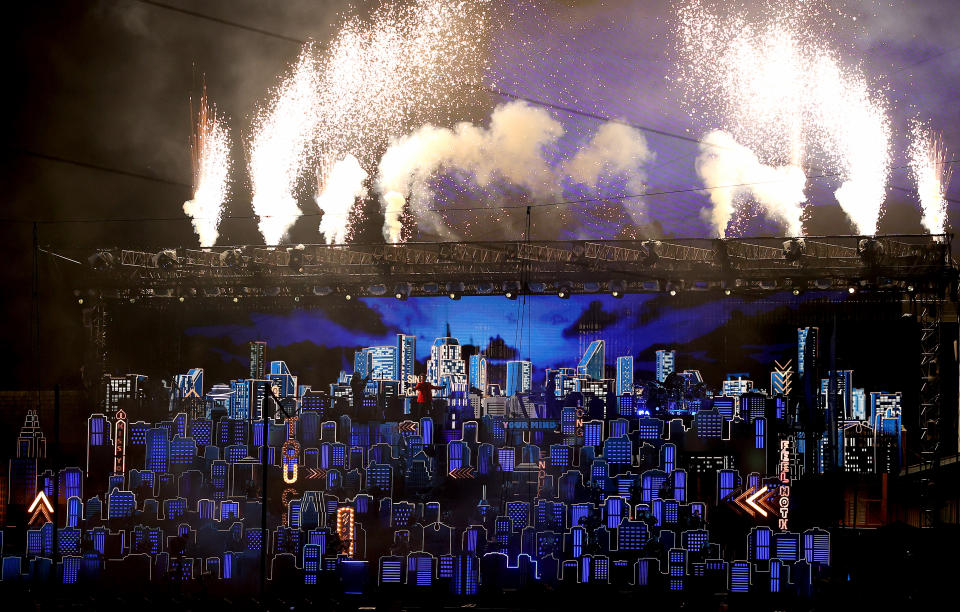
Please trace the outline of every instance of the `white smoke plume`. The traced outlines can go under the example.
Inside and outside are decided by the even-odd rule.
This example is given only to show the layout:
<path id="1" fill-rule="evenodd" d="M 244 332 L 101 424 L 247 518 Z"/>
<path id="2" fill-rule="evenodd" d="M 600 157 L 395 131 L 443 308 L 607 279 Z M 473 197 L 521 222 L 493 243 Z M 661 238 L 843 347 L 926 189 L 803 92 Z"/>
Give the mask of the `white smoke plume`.
<path id="1" fill-rule="evenodd" d="M 383 203 L 384 221 L 383 234 L 384 238 L 388 243 L 395 244 L 402 241 L 402 219 L 405 203 L 405 199 L 402 193 L 391 191 L 382 195 Z"/>
<path id="2" fill-rule="evenodd" d="M 802 236 L 801 205 L 806 199 L 804 193 L 806 178 L 802 169 L 796 166 L 771 166 L 763 164 L 754 152 L 740 144 L 727 132 L 716 130 L 707 135 L 700 146 L 701 152 L 696 161 L 696 170 L 708 192 L 713 207 L 707 218 L 716 236 L 725 237 L 728 225 L 739 202 L 746 198 L 753 198 L 769 216 L 784 224 L 787 236 Z"/>
<path id="3" fill-rule="evenodd" d="M 609 122 L 602 125 L 587 145 L 578 151 L 575 156 L 561 165 L 562 172 L 578 183 L 599 190 L 603 180 L 618 177 L 627 177 L 627 188 L 633 194 L 643 192 L 646 177 L 642 167 L 654 158 L 642 133 L 634 128 L 620 123 Z"/>
<path id="4" fill-rule="evenodd" d="M 306 44 L 290 74 L 281 84 L 270 103 L 260 111 L 254 122 L 249 151 L 249 169 L 251 181 L 253 212 L 260 217 L 259 228 L 267 245 L 278 245 L 301 215 L 296 196 L 297 183 L 313 148 L 314 139 L 319 123 L 320 101 L 320 86 L 318 64 L 312 44 Z"/>
<path id="5" fill-rule="evenodd" d="M 489 126 L 485 128 L 465 122 L 458 124 L 452 129 L 426 125 L 410 135 L 394 140 L 380 161 L 377 185 L 387 222 L 384 228 L 384 236 L 398 236 L 399 214 L 407 200 L 419 222 L 435 231 L 448 233 L 439 214 L 430 210 L 431 194 L 428 180 L 439 171 L 452 172 L 463 176 L 482 189 L 501 182 L 524 189 L 536 198 L 556 193 L 558 188 L 553 171 L 544 158 L 543 149 L 555 145 L 563 133 L 563 126 L 545 110 L 517 101 L 498 106 L 492 113 Z"/>
<path id="6" fill-rule="evenodd" d="M 316 195 L 315 199 L 318 206 L 324 213 L 318 230 L 324 235 L 328 244 L 341 244 L 345 242 L 350 227 L 350 212 L 357 199 L 365 197 L 367 192 L 364 182 L 368 176 L 355 156 L 349 154 L 334 164 L 327 175 L 322 191 Z"/>

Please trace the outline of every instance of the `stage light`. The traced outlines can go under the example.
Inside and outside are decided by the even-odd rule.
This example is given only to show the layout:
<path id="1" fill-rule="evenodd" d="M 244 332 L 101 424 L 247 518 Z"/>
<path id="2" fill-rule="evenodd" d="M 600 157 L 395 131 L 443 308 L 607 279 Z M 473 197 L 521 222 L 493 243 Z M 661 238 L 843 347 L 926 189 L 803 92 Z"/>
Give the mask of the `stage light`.
<path id="1" fill-rule="evenodd" d="M 646 256 L 643 258 L 642 263 L 647 266 L 652 266 L 656 264 L 659 259 L 659 248 L 662 244 L 656 240 L 646 240 L 641 243 L 641 245 L 646 252 Z"/>
<path id="2" fill-rule="evenodd" d="M 203 293 L 205 297 L 216 297 L 220 295 L 221 291 L 220 287 L 215 287 L 211 288 L 204 288 Z"/>
<path id="3" fill-rule="evenodd" d="M 623 297 L 625 285 L 623 281 L 610 281 L 610 288 L 612 297 L 619 299 Z"/>
<path id="4" fill-rule="evenodd" d="M 800 260 L 805 253 L 805 241 L 801 238 L 795 238 L 783 242 L 783 255 L 784 259 L 790 262 L 794 262 Z"/>
<path id="5" fill-rule="evenodd" d="M 669 295 L 672 296 L 676 296 L 677 294 L 677 293 L 676 289 L 670 289 L 669 291 Z"/>
<path id="6" fill-rule="evenodd" d="M 730 296 L 732 292 L 731 289 L 727 288 L 723 290 L 723 292 L 725 296 Z"/>
<path id="7" fill-rule="evenodd" d="M 448 296 L 451 300 L 460 300 L 464 291 L 464 284 L 461 282 L 450 282 L 446 284 L 445 290 Z"/>
<path id="8" fill-rule="evenodd" d="M 178 298 L 179 302 L 183 303 L 185 301 L 185 297 L 183 296 L 181 296 Z"/>
<path id="9" fill-rule="evenodd" d="M 84 303 L 84 299 L 79 297 L 77 301 L 79 305 L 83 305 Z"/>
<path id="10" fill-rule="evenodd" d="M 299 274 L 304 272 L 304 253 L 305 247 L 302 243 L 295 247 L 287 248 L 288 257 L 289 257 L 287 266 L 292 271 Z"/>
<path id="11" fill-rule="evenodd" d="M 387 293 L 387 289 L 386 285 L 382 284 L 378 284 L 376 285 L 372 285 L 367 288 L 367 290 L 371 295 L 378 296 L 382 296 Z"/>
<path id="12" fill-rule="evenodd" d="M 515 281 L 508 281 L 503 284 L 504 296 L 508 299 L 512 300 L 516 300 L 520 292 L 520 283 Z"/>
<path id="13" fill-rule="evenodd" d="M 314 286 L 312 289 L 313 294 L 317 296 L 321 297 L 329 295 L 333 292 L 332 288 L 328 286 Z"/>
<path id="14" fill-rule="evenodd" d="M 130 303 L 134 303 L 136 302 L 136 298 L 132 297 L 128 299 Z"/>
<path id="15" fill-rule="evenodd" d="M 855 294 L 857 290 L 855 286 L 849 286 L 848 289 L 848 293 L 851 294 Z"/>
<path id="16" fill-rule="evenodd" d="M 162 250 L 155 255 L 153 259 L 154 264 L 159 270 L 168 271 L 175 269 L 177 265 L 177 254 L 175 250 L 169 249 Z"/>
<path id="17" fill-rule="evenodd" d="M 910 284 L 906 286 L 907 292 L 911 293 L 915 291 L 915 287 L 911 284 Z"/>
<path id="18" fill-rule="evenodd" d="M 238 303 L 239 302 L 239 298 L 235 296 L 232 299 L 234 303 Z"/>
<path id="19" fill-rule="evenodd" d="M 236 269 L 242 267 L 243 263 L 243 257 L 241 249 L 228 249 L 220 253 L 220 260 L 221 266 Z"/>
<path id="20" fill-rule="evenodd" d="M 864 238 L 859 241 L 857 248 L 857 253 L 864 265 L 870 267 L 877 266 L 881 264 L 885 254 L 885 249 L 883 243 L 873 238 Z"/>
<path id="21" fill-rule="evenodd" d="M 347 302 L 348 301 L 352 300 L 352 296 L 350 293 L 346 293 L 344 296 L 344 298 Z"/>
<path id="22" fill-rule="evenodd" d="M 798 288 L 794 288 L 792 291 L 792 293 L 795 297 L 796 296 L 800 295 L 800 291 Z"/>
<path id="23" fill-rule="evenodd" d="M 273 287 L 266 287 L 262 289 L 262 294 L 267 296 L 274 297 L 279 296 L 281 289 L 278 285 Z"/>
<path id="24" fill-rule="evenodd" d="M 96 271 L 101 271 L 113 268 L 114 260 L 113 254 L 107 251 L 99 251 L 88 258 L 89 265 Z"/>
<path id="25" fill-rule="evenodd" d="M 404 301 L 410 296 L 412 289 L 411 283 L 402 283 L 395 286 L 394 297 L 399 300 Z"/>
<path id="26" fill-rule="evenodd" d="M 569 299 L 570 293 L 570 289 L 567 285 L 563 285 L 558 288 L 557 292 L 557 296 L 562 299 Z"/>

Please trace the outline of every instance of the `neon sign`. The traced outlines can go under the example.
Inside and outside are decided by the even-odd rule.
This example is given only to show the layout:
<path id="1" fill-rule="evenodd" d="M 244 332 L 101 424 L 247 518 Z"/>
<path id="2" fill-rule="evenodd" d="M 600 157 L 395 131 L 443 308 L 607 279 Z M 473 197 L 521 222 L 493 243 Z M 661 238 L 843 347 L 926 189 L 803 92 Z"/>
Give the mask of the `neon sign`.
<path id="1" fill-rule="evenodd" d="M 287 439 L 282 446 L 281 450 L 282 472 L 283 481 L 287 484 L 295 484 L 298 478 L 298 469 L 300 450 L 300 445 L 295 438 L 297 417 L 293 417 L 286 419 L 287 427 Z"/>
<path id="2" fill-rule="evenodd" d="M 785 531 L 788 529 L 790 498 L 790 458 L 791 454 L 792 438 L 788 438 L 780 441 L 780 466 L 779 477 L 780 483 L 778 501 L 778 529 Z"/>
<path id="3" fill-rule="evenodd" d="M 354 553 L 355 510 L 351 507 L 342 507 L 337 510 L 337 532 L 341 542 L 341 550 L 349 557 L 353 557 Z"/>

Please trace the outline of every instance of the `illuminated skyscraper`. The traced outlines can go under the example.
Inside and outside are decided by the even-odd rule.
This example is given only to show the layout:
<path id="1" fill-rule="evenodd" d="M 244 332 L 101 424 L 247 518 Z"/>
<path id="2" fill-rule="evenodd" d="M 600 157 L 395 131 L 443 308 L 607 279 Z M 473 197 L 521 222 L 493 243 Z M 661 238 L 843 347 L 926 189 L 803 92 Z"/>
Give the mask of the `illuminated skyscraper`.
<path id="1" fill-rule="evenodd" d="M 595 340 L 590 343 L 583 355 L 577 367 L 577 375 L 586 376 L 594 380 L 600 380 L 604 378 L 605 350 L 605 342 L 602 340 Z"/>
<path id="2" fill-rule="evenodd" d="M 656 380 L 663 383 L 669 375 L 675 371 L 675 351 L 671 350 L 656 350 Z"/>
<path id="3" fill-rule="evenodd" d="M 512 396 L 521 393 L 529 393 L 532 387 L 532 364 L 528 361 L 507 361 L 507 369 L 506 396 Z"/>
<path id="4" fill-rule="evenodd" d="M 122 409 L 129 413 L 139 407 L 144 398 L 144 388 L 147 378 L 146 376 L 137 374 L 129 374 L 117 377 L 105 374 L 102 381 L 103 403 L 103 410 L 106 415 L 111 418 L 118 410 Z"/>
<path id="5" fill-rule="evenodd" d="M 488 380 L 487 367 L 487 360 L 486 356 L 478 354 L 470 355 L 469 368 L 469 383 L 470 387 L 480 390 L 482 393 L 486 393 Z"/>
<path id="6" fill-rule="evenodd" d="M 397 363 L 396 370 L 398 379 L 403 386 L 404 393 L 408 384 L 410 384 L 408 379 L 414 375 L 414 371 L 416 359 L 416 336 L 410 335 L 398 334 L 397 339 L 397 351 L 396 355 Z"/>
<path id="7" fill-rule="evenodd" d="M 263 380 L 266 376 L 266 361 L 265 357 L 266 347 L 266 342 L 258 341 L 252 341 L 249 345 L 249 352 L 250 356 L 249 365 L 249 378 L 257 380 Z"/>
<path id="8" fill-rule="evenodd" d="M 427 363 L 427 380 L 435 385 L 443 386 L 447 383 L 466 385 L 467 381 L 465 362 L 461 359 L 461 347 L 458 340 L 452 337 L 443 337 L 436 339 L 431 347 L 431 357 Z M 442 397 L 446 396 L 446 391 L 439 391 L 438 395 Z"/>
<path id="9" fill-rule="evenodd" d="M 268 375 L 268 379 L 273 387 L 277 390 L 277 394 L 280 398 L 295 397 L 298 389 L 297 384 L 297 377 L 293 375 L 284 361 L 272 361 L 270 364 L 270 371 Z"/>
<path id="10" fill-rule="evenodd" d="M 798 328 L 798 375 L 803 377 L 809 366 L 815 369 L 818 356 L 818 328 L 814 327 Z"/>
<path id="11" fill-rule="evenodd" d="M 381 380 L 399 380 L 398 376 L 397 361 L 398 346 L 380 346 L 378 347 L 369 347 L 364 350 L 368 353 L 370 362 L 370 374 L 372 379 Z"/>
<path id="12" fill-rule="evenodd" d="M 203 368 L 192 368 L 185 374 L 179 374 L 174 377 L 176 390 L 179 398 L 183 398 L 195 396 L 201 398 L 204 396 L 203 385 Z"/>
<path id="13" fill-rule="evenodd" d="M 616 395 L 621 395 L 633 393 L 633 378 L 634 362 L 632 356 L 622 356 L 617 358 L 617 368 L 616 391 Z"/>

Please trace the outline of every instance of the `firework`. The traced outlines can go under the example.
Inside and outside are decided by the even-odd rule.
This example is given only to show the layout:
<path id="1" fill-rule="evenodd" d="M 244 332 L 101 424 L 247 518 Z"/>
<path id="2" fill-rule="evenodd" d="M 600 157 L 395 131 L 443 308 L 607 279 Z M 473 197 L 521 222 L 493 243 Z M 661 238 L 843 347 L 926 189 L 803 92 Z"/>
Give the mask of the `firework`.
<path id="1" fill-rule="evenodd" d="M 947 206 L 946 193 L 952 174 L 952 166 L 947 163 L 947 152 L 942 142 L 941 135 L 932 131 L 918 120 L 911 123 L 911 141 L 909 150 L 910 170 L 916 184 L 922 211 L 921 223 L 932 234 L 944 234 L 947 230 Z"/>
<path id="2" fill-rule="evenodd" d="M 191 146 L 194 190 L 192 199 L 183 204 L 184 213 L 191 217 L 193 226 L 202 247 L 209 247 L 214 245 L 218 237 L 218 227 L 229 190 L 230 174 L 230 143 L 229 130 L 217 115 L 216 108 L 208 101 L 205 86 L 199 102 L 195 128 L 191 138 Z M 191 116 L 193 116 L 193 109 L 191 104 Z"/>
<path id="3" fill-rule="evenodd" d="M 296 64 L 277 90 L 270 104 L 261 109 L 254 122 L 249 151 L 249 168 L 252 191 L 253 212 L 260 217 L 259 228 L 267 245 L 275 245 L 280 243 L 301 214 L 296 195 L 298 181 L 312 154 L 321 108 L 319 73 L 315 50 L 310 43 L 303 48 Z"/>
<path id="4" fill-rule="evenodd" d="M 350 229 L 350 213 L 357 199 L 365 197 L 367 191 L 364 185 L 367 175 L 354 155 L 348 155 L 334 164 L 327 175 L 323 186 L 316 198 L 317 205 L 324 212 L 319 228 L 320 232 L 324 235 L 328 244 L 344 243 Z"/>
<path id="5" fill-rule="evenodd" d="M 815 164 L 825 170 L 835 170 L 844 181 L 834 195 L 859 233 L 875 233 L 883 202 L 890 163 L 890 129 L 884 102 L 870 92 L 859 66 L 844 67 L 833 51 L 825 47 L 823 34 L 839 17 L 825 17 L 822 3 L 798 1 L 764 5 L 760 18 L 752 18 L 734 8 L 729 15 L 706 7 L 703 1 L 690 0 L 678 9 L 679 79 L 686 91 L 692 114 L 705 123 L 721 124 L 742 145 L 754 152 L 762 164 L 799 167 Z"/>

